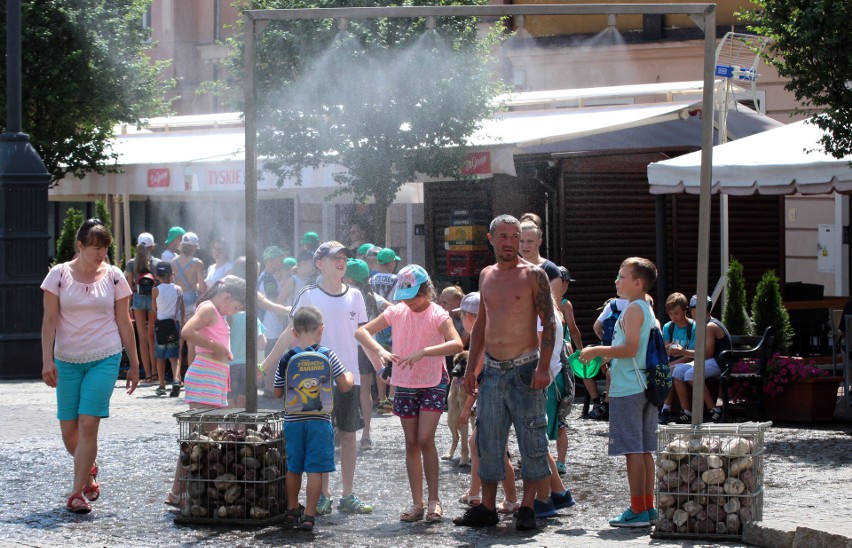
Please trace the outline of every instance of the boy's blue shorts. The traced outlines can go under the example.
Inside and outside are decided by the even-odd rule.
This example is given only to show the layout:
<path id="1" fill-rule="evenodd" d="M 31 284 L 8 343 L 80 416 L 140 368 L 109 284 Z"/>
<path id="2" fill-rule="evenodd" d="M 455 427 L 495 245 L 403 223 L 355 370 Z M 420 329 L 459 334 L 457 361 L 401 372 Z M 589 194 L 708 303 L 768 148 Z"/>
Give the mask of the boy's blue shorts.
<path id="1" fill-rule="evenodd" d="M 60 421 L 77 419 L 79 415 L 89 415 L 104 418 L 109 417 L 109 403 L 114 390 L 119 371 L 121 352 L 102 359 L 84 363 L 73 363 L 55 359 L 58 376 L 56 391 L 57 399 L 57 417 Z"/>
<path id="2" fill-rule="evenodd" d="M 284 431 L 287 454 L 287 470 L 297 474 L 306 473 L 323 473 L 335 471 L 334 458 L 334 446 L 332 422 L 323 419 L 297 422 L 285 422 Z"/>

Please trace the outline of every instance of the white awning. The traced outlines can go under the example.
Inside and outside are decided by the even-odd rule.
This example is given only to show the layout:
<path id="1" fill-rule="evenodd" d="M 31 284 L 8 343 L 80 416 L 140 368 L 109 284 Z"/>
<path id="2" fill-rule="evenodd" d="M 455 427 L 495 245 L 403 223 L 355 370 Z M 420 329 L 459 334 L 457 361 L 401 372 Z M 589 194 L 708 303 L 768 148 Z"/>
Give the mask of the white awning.
<path id="1" fill-rule="evenodd" d="M 714 147 L 713 156 L 712 188 L 714 193 L 720 192 L 732 195 L 769 194 L 815 194 L 852 191 L 852 156 L 838 159 L 820 151 L 819 139 L 824 135 L 820 128 L 806 120 L 794 123 Z M 675 158 L 650 164 L 647 170 L 651 193 L 658 194 L 687 192 L 693 194 L 700 193 L 700 151 Z"/>

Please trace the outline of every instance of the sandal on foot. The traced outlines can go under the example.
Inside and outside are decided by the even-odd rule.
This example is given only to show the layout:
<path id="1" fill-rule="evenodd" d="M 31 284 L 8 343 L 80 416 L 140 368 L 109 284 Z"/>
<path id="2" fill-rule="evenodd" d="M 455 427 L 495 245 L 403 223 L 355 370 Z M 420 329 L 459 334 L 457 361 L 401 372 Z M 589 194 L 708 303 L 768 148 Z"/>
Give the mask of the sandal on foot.
<path id="1" fill-rule="evenodd" d="M 315 517 L 307 514 L 303 514 L 301 518 L 299 525 L 299 529 L 306 531 L 311 531 L 314 529 L 315 521 Z"/>
<path id="2" fill-rule="evenodd" d="M 92 480 L 92 484 L 83 488 L 83 494 L 88 501 L 93 502 L 99 498 L 100 492 L 97 480 L 99 469 L 97 462 L 95 460 L 90 472 L 90 477 Z"/>
<path id="3" fill-rule="evenodd" d="M 505 499 L 497 506 L 498 513 L 506 514 L 510 514 L 518 510 L 521 506 L 520 501 L 512 502 Z"/>
<path id="4" fill-rule="evenodd" d="M 92 506 L 87 502 L 82 493 L 75 493 L 68 498 L 66 506 L 67 510 L 77 514 L 86 514 L 92 511 Z"/>
<path id="5" fill-rule="evenodd" d="M 471 506 L 478 506 L 481 502 L 481 496 L 465 494 L 459 498 L 459 503 L 464 504 Z"/>
<path id="6" fill-rule="evenodd" d="M 362 437 L 360 440 L 360 449 L 363 450 L 372 450 L 373 448 L 373 444 L 370 438 L 366 438 Z"/>
<path id="7" fill-rule="evenodd" d="M 400 515 L 400 521 L 405 522 L 413 522 L 418 521 L 423 519 L 425 510 L 422 505 L 413 505 Z"/>
<path id="8" fill-rule="evenodd" d="M 433 500 L 428 502 L 428 509 L 425 518 L 426 521 L 432 523 L 441 521 L 443 518 L 443 512 L 441 503 L 437 500 Z"/>
<path id="9" fill-rule="evenodd" d="M 164 501 L 164 504 L 176 508 L 180 508 L 180 496 L 170 491 Z"/>
<path id="10" fill-rule="evenodd" d="M 285 522 L 288 526 L 292 528 L 296 528 L 301 525 L 302 513 L 302 509 L 301 504 L 299 508 L 291 509 L 287 509 L 285 512 Z"/>

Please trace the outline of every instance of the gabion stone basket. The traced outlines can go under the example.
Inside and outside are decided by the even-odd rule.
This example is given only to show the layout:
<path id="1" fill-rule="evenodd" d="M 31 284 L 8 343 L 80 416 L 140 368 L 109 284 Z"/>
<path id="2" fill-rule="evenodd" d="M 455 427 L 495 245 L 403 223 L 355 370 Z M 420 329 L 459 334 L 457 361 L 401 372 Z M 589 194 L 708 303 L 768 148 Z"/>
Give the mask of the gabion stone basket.
<path id="1" fill-rule="evenodd" d="M 752 423 L 734 424 L 671 425 L 661 426 L 658 432 L 658 449 L 656 457 L 656 502 L 659 518 L 652 534 L 652 538 L 703 538 L 733 540 L 742 538 L 743 524 L 762 519 L 764 432 L 772 423 Z"/>
<path id="2" fill-rule="evenodd" d="M 286 465 L 285 445 L 283 433 L 283 412 L 263 411 L 248 413 L 241 409 L 215 409 L 211 410 L 192 410 L 175 414 L 179 425 L 180 464 L 185 481 L 180 493 L 180 510 L 174 521 L 181 524 L 248 525 L 269 525 L 282 521 L 286 510 L 286 492 L 285 487 Z"/>

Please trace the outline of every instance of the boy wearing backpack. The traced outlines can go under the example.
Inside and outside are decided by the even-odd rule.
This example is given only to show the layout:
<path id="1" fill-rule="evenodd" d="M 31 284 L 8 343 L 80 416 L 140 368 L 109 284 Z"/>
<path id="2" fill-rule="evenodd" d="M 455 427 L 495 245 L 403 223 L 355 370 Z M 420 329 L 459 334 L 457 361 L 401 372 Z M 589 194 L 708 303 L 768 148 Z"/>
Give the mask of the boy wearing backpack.
<path id="1" fill-rule="evenodd" d="M 316 509 L 322 488 L 322 474 L 335 471 L 334 448 L 331 412 L 333 407 L 331 382 L 332 378 L 341 392 L 349 392 L 354 382 L 353 374 L 347 371 L 333 351 L 320 345 L 324 326 L 322 314 L 318 308 L 308 305 L 298 309 L 293 318 L 292 331 L 294 347 L 281 358 L 275 375 L 274 394 L 277 399 L 285 396 L 284 434 L 287 451 L 287 509 L 285 517 L 289 525 L 312 531 L 315 521 Z M 298 499 L 304 472 L 307 476 L 306 500 L 304 511 L 300 510 Z"/>
<path id="2" fill-rule="evenodd" d="M 670 319 L 664 326 L 662 332 L 663 337 L 669 357 L 669 364 L 673 370 L 675 365 L 689 362 L 693 359 L 684 351 L 690 350 L 694 351 L 695 345 L 695 322 L 687 316 L 688 300 L 684 294 L 675 292 L 671 294 L 667 299 L 665 306 L 666 311 Z M 672 391 L 667 398 L 659 414 L 658 424 L 668 424 L 671 420 L 671 409 L 676 393 Z"/>
<path id="3" fill-rule="evenodd" d="M 632 257 L 622 262 L 615 284 L 618 296 L 630 301 L 616 325 L 611 346 L 584 347 L 579 358 L 586 363 L 596 357 L 612 357 L 609 402 L 611 418 L 610 422 L 608 454 L 612 456 L 626 455 L 630 500 L 630 506 L 619 516 L 608 521 L 612 527 L 646 527 L 656 520 L 657 512 L 654 506 L 654 489 L 655 475 L 653 453 L 657 447 L 657 408 L 646 398 L 645 387 L 640 379 L 640 373 L 646 369 L 645 358 L 651 329 L 656 327 L 656 319 L 645 297 L 656 279 L 657 273 L 655 265 L 646 258 Z"/>

